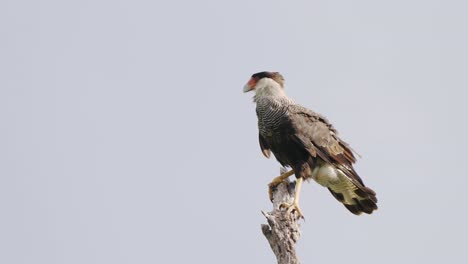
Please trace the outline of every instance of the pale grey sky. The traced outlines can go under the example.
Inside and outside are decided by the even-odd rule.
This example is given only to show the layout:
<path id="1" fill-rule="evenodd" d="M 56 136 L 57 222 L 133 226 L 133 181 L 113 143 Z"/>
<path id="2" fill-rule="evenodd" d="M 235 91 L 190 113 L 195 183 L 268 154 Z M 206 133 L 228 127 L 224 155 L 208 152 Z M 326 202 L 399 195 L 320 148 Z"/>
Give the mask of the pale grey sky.
<path id="1" fill-rule="evenodd" d="M 252 73 L 264 70 L 281 71 L 285 77 L 287 94 L 298 102 L 327 116 L 345 139 L 364 157 L 358 161 L 357 170 L 368 185 L 378 192 L 380 210 L 373 215 L 357 217 L 351 214 L 325 190 L 313 182 L 304 186 L 301 201 L 306 220 L 298 247 L 302 263 L 465 263 L 468 214 L 465 195 L 468 182 L 465 166 L 467 140 L 468 34 L 467 1 L 433 0 L 354 1 L 334 0 L 306 1 L 109 1 L 27 1 L 2 0 L 0 8 L 0 263 L 18 264 L 189 263 L 274 263 L 275 259 L 259 227 L 265 221 L 259 210 L 270 210 L 266 185 L 279 171 L 279 164 L 262 156 L 258 144 L 255 110 L 249 94 L 242 94 L 242 87 Z"/>

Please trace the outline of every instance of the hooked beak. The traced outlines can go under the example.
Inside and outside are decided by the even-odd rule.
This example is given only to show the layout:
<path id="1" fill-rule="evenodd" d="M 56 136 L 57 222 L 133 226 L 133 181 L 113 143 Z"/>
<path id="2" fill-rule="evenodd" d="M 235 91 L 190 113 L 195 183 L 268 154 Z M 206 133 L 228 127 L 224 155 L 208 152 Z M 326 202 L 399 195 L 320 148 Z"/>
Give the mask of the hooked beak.
<path id="1" fill-rule="evenodd" d="M 254 90 L 256 84 L 256 80 L 253 78 L 251 78 L 248 83 L 244 86 L 243 91 L 245 93 L 246 93 L 250 91 Z"/>
<path id="2" fill-rule="evenodd" d="M 252 90 L 252 89 L 247 83 L 243 88 L 243 92 L 246 93 Z"/>

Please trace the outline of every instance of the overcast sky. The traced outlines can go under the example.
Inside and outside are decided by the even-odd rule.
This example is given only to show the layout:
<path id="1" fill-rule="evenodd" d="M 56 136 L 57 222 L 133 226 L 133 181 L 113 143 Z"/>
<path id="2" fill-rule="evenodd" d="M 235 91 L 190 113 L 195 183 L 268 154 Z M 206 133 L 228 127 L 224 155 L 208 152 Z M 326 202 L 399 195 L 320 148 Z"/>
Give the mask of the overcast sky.
<path id="1" fill-rule="evenodd" d="M 305 216 L 298 251 L 302 263 L 467 263 L 466 245 L 468 214 L 466 159 L 467 137 L 468 1 L 443 0 L 346 1 L 342 0 L 296 1 L 273 0 L 253 1 L 130 1 L 126 0 L 38 1 L 1 0 L 0 5 L 0 263 L 16 264 L 231 263 L 275 263 L 275 258 L 259 228 L 266 221 L 259 211 L 271 209 L 266 184 L 279 173 L 279 165 L 274 159 L 266 160 L 260 152 L 253 94 L 242 94 L 242 88 L 252 73 L 265 70 L 279 71 L 286 77 L 286 93 L 297 102 L 327 116 L 348 143 L 362 155 L 356 167 L 365 182 L 378 193 L 380 209 L 373 215 L 353 216 L 325 190 L 313 182 L 303 186 L 301 207 Z"/>

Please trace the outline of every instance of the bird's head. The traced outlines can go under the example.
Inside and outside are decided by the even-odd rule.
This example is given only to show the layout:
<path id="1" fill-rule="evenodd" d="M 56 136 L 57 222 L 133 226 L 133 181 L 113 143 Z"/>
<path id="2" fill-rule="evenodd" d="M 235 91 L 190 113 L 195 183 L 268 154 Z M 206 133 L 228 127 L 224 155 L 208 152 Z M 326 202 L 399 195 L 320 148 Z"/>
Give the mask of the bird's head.
<path id="1" fill-rule="evenodd" d="M 243 90 L 244 93 L 251 91 L 255 91 L 258 94 L 264 91 L 266 87 L 267 88 L 271 87 L 272 88 L 279 88 L 281 91 L 284 87 L 284 79 L 282 75 L 278 72 L 269 72 L 265 71 L 263 72 L 259 72 L 252 75 L 250 79 L 244 87 Z"/>

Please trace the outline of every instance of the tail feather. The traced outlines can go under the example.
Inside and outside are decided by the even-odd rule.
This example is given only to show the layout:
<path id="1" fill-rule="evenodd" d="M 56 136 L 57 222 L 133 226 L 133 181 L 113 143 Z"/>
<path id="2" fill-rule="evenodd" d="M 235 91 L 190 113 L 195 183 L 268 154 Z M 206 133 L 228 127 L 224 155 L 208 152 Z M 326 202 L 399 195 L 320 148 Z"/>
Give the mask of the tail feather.
<path id="1" fill-rule="evenodd" d="M 334 197 L 339 201 L 352 213 L 356 215 L 360 215 L 362 213 L 371 214 L 373 211 L 378 209 L 377 205 L 377 201 L 376 194 L 373 190 L 367 187 L 363 186 L 357 186 L 351 182 L 349 184 L 337 186 L 338 188 L 331 186 L 328 188 Z"/>

